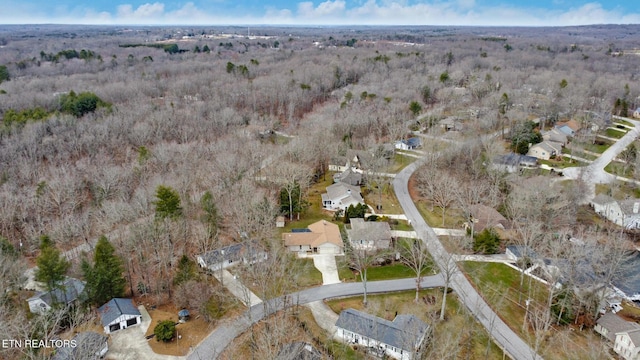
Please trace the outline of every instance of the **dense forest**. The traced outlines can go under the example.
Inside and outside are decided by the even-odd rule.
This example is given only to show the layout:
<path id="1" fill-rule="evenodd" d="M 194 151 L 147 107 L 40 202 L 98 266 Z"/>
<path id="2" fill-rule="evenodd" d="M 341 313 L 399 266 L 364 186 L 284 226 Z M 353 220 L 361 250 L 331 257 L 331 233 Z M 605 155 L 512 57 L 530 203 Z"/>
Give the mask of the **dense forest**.
<path id="1" fill-rule="evenodd" d="M 106 235 L 121 260 L 128 295 L 150 294 L 163 302 L 178 296 L 206 303 L 213 294 L 188 281 L 174 281 L 184 254 L 190 259 L 206 251 L 249 239 L 259 242 L 275 254 L 280 246 L 273 219 L 283 214 L 281 190 L 294 183 L 300 196 L 325 175 L 331 161 L 353 150 L 367 151 L 408 137 L 413 130 L 437 137 L 445 134 L 438 122 L 453 116 L 465 126 L 456 134 L 461 144 L 428 161 L 432 170 L 419 170 L 416 186 L 427 199 L 436 179 L 463 189 L 483 189 L 476 194 L 468 190 L 468 204 L 481 202 L 518 218 L 538 216 L 541 232 L 563 231 L 578 226 L 575 211 L 581 191 L 578 185 L 565 187 L 541 200 L 535 183 L 518 187 L 504 177 L 484 171 L 483 162 L 509 151 L 510 133 L 537 118 L 542 128 L 567 119 L 605 126 L 613 115 L 629 116 L 640 104 L 640 56 L 637 52 L 640 26 L 600 26 L 564 28 L 366 27 L 355 28 L 129 27 L 0 26 L 0 235 L 2 239 L 0 289 L 0 322 L 4 338 L 23 338 L 54 329 L 36 322 L 25 328 L 24 296 L 12 291 L 43 251 L 43 237 L 63 252 Z M 269 273 L 250 274 L 264 287 L 262 295 L 268 298 L 285 293 L 293 284 L 276 283 L 295 270 L 279 264 L 282 254 L 273 256 Z M 81 256 L 72 259 L 66 275 L 83 278 Z M 506 144 L 470 140 L 501 131 Z M 563 204 L 537 215 L 528 210 L 541 202 Z M 37 358 L 43 354 L 29 353 L 21 355 Z"/>

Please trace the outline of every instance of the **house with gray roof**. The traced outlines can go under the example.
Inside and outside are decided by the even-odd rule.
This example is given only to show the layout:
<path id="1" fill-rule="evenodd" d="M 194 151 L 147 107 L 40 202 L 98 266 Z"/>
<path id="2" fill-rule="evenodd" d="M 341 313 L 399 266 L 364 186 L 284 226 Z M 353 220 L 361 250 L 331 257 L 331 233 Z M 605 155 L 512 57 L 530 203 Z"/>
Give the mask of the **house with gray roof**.
<path id="1" fill-rule="evenodd" d="M 142 315 L 131 299 L 121 298 L 114 298 L 97 309 L 100 316 L 103 327 L 105 333 L 109 334 L 116 331 L 140 324 L 142 321 Z"/>
<path id="2" fill-rule="evenodd" d="M 624 359 L 627 360 L 636 360 L 640 358 L 640 328 L 629 330 L 619 332 L 615 334 L 616 338 L 614 344 L 614 351 Z"/>
<path id="3" fill-rule="evenodd" d="M 355 206 L 359 204 L 364 204 L 364 200 L 361 194 L 360 187 L 347 184 L 345 183 L 339 182 L 326 187 L 327 192 L 322 194 L 321 195 L 323 208 L 330 211 L 345 210 L 351 205 Z"/>
<path id="4" fill-rule="evenodd" d="M 627 331 L 631 330 L 640 329 L 640 325 L 634 322 L 630 322 L 625 320 L 619 316 L 611 312 L 607 312 L 598 319 L 594 328 L 594 332 L 595 331 L 608 340 L 612 343 L 615 342 L 616 334 L 623 331 Z"/>
<path id="5" fill-rule="evenodd" d="M 39 292 L 35 295 L 27 300 L 30 312 L 36 314 L 43 314 L 52 309 L 56 305 L 68 305 L 78 300 L 82 296 L 85 286 L 85 282 L 74 278 L 69 277 L 57 288 L 51 291 Z"/>
<path id="6" fill-rule="evenodd" d="M 536 168 L 538 164 L 537 163 L 537 158 L 532 156 L 523 155 L 514 153 L 510 153 L 502 155 L 496 156 L 492 161 L 490 168 L 496 170 L 502 171 L 510 173 L 514 173 L 522 168 Z"/>
<path id="7" fill-rule="evenodd" d="M 248 241 L 246 242 L 233 244 L 219 249 L 209 251 L 196 257 L 197 262 L 201 267 L 212 271 L 216 271 L 230 267 L 241 263 L 248 264 L 252 264 L 263 261 L 267 259 L 267 254 L 257 242 L 253 241 Z"/>
<path id="8" fill-rule="evenodd" d="M 405 360 L 410 360 L 417 358 L 426 344 L 427 339 L 430 333 L 430 326 L 413 315 L 398 315 L 391 321 L 352 309 L 348 309 L 341 312 L 336 323 L 337 331 L 336 335 L 343 341 L 347 343 L 360 345 L 369 349 L 369 351 L 381 357 L 386 356 L 396 359 Z"/>
<path id="9" fill-rule="evenodd" d="M 363 177 L 362 173 L 359 173 L 349 168 L 344 171 L 340 173 L 336 173 L 333 177 L 334 183 L 342 182 L 354 186 L 359 186 L 363 184 Z"/>
<path id="10" fill-rule="evenodd" d="M 558 142 L 552 141 L 544 141 L 533 145 L 529 149 L 527 155 L 535 157 L 542 160 L 548 160 L 552 157 L 562 154 L 562 144 Z"/>
<path id="11" fill-rule="evenodd" d="M 416 137 L 410 137 L 412 138 L 405 139 L 398 141 L 394 144 L 396 149 L 405 150 L 414 150 L 418 148 L 422 145 L 420 138 Z"/>
<path id="12" fill-rule="evenodd" d="M 353 248 L 357 250 L 378 250 L 387 249 L 390 247 L 392 239 L 390 225 L 386 222 L 382 222 L 366 221 L 361 218 L 350 218 L 350 228 L 346 229 L 347 236 Z"/>
<path id="13" fill-rule="evenodd" d="M 56 349 L 54 354 L 51 360 L 93 360 L 102 359 L 108 351 L 108 346 L 107 337 L 98 333 L 89 331 L 90 332 L 81 332 L 77 334 L 72 338 L 72 342 L 75 343 L 75 346 L 64 346 Z"/>

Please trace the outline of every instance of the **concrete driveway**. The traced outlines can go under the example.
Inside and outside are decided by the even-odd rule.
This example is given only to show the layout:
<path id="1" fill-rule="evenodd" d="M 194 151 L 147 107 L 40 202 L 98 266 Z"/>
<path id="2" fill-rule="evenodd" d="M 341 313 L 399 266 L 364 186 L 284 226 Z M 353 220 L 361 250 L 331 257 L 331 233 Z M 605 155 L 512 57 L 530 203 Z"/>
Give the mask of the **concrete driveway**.
<path id="1" fill-rule="evenodd" d="M 112 333 L 108 351 L 105 358 L 111 360 L 183 360 L 185 357 L 162 355 L 154 353 L 145 337 L 146 332 L 151 322 L 150 315 L 142 305 L 138 307 L 142 315 L 142 321 L 140 325 L 135 326 Z"/>
<path id="2" fill-rule="evenodd" d="M 335 260 L 335 255 L 325 254 L 315 254 L 310 256 L 312 257 L 314 262 L 314 266 L 322 273 L 323 281 L 323 285 L 334 284 L 341 282 L 339 278 L 336 261 Z"/>

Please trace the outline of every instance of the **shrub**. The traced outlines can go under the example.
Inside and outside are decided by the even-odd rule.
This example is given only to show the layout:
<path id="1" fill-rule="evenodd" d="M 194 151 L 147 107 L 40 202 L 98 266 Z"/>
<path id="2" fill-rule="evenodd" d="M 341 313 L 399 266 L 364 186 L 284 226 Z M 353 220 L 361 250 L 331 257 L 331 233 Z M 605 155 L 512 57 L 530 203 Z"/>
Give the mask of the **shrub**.
<path id="1" fill-rule="evenodd" d="M 154 329 L 154 334 L 158 342 L 159 341 L 168 342 L 172 340 L 175 335 L 176 331 L 175 326 L 175 322 L 171 320 L 165 320 L 158 323 Z"/>

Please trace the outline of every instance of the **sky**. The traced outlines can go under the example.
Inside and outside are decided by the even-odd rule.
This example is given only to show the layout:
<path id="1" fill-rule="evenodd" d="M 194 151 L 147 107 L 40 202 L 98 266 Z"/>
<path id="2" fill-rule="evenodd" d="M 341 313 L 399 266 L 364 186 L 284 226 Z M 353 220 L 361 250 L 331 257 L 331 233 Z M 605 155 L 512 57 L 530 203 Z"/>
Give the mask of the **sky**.
<path id="1" fill-rule="evenodd" d="M 577 0 L 349 0 L 306 1 L 286 0 L 193 0 L 189 1 L 171 0 L 96 0 L 90 1 L 68 0 L 0 0 L 0 24 L 42 24 L 46 23 L 112 25 L 339 25 L 457 25 L 480 26 L 557 26 L 603 24 L 640 24 L 640 8 L 636 0 L 603 0 L 597 1 Z"/>

